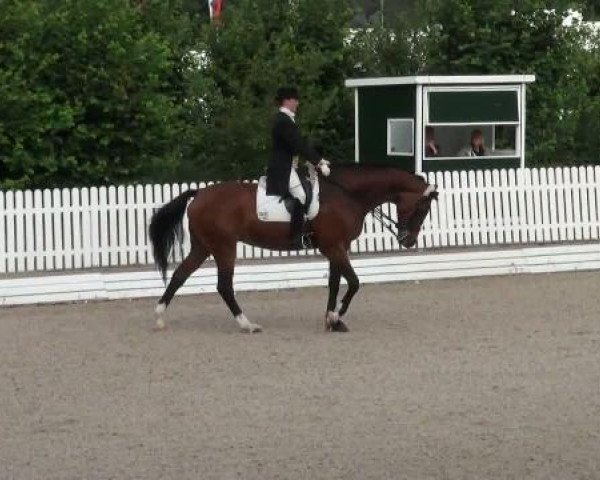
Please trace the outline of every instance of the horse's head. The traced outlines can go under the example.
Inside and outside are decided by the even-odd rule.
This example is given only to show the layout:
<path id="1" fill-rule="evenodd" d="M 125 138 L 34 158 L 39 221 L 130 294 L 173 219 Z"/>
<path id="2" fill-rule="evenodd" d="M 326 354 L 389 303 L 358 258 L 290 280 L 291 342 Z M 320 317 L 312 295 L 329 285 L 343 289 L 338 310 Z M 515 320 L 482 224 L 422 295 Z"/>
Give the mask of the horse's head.
<path id="1" fill-rule="evenodd" d="M 396 200 L 399 222 L 398 221 L 399 241 L 403 247 L 409 248 L 415 245 L 422 226 L 430 210 L 432 201 L 438 199 L 438 193 L 435 185 L 431 185 L 424 183 L 424 187 L 420 193 L 400 193 Z"/>
<path id="2" fill-rule="evenodd" d="M 330 182 L 335 184 L 348 195 L 359 201 L 362 199 L 366 204 L 368 210 L 384 203 L 394 203 L 397 208 L 398 221 L 396 225 L 398 231 L 397 236 L 399 243 L 406 248 L 414 246 L 423 223 L 430 209 L 431 202 L 436 199 L 438 195 L 435 185 L 429 185 L 422 176 L 398 168 L 355 165 L 334 168 Z M 395 221 L 389 217 L 385 220 Z M 387 218 L 384 214 L 381 218 Z"/>

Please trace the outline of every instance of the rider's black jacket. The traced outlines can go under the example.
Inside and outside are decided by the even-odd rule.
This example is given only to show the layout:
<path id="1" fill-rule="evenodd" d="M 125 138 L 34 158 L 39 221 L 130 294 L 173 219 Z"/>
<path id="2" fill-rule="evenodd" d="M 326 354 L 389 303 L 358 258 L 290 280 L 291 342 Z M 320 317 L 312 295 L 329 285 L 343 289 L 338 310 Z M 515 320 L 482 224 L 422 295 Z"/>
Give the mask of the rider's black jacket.
<path id="1" fill-rule="evenodd" d="M 267 194 L 284 196 L 287 195 L 289 187 L 289 179 L 294 156 L 299 156 L 307 160 L 316 165 L 321 159 L 320 155 L 312 148 L 306 139 L 302 136 L 298 127 L 292 119 L 286 114 L 282 112 L 278 112 L 275 117 L 272 128 L 272 154 L 267 171 Z"/>

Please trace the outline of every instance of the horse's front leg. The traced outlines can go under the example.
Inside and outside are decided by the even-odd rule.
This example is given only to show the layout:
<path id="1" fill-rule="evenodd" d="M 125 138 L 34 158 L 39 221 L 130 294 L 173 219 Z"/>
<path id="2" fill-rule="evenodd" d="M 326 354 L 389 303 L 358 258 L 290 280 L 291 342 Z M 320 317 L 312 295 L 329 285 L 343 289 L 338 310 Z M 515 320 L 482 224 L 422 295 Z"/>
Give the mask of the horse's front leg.
<path id="1" fill-rule="evenodd" d="M 326 318 L 326 329 L 329 331 L 334 331 L 345 332 L 349 330 L 341 319 L 347 311 L 351 301 L 359 288 L 359 281 L 355 272 L 350 263 L 346 249 L 337 254 L 333 254 L 329 257 L 330 261 L 330 279 L 329 281 L 330 293 Z M 339 287 L 340 275 L 346 280 L 348 287 L 346 292 L 341 302 L 339 309 L 335 308 L 335 304 Z M 332 285 L 335 286 L 332 293 Z"/>
<path id="2" fill-rule="evenodd" d="M 328 280 L 329 295 L 327 305 L 327 309 L 325 317 L 325 326 L 326 330 L 330 330 L 330 325 L 339 321 L 339 310 L 342 305 L 338 306 L 337 301 L 341 278 L 341 274 L 339 269 L 334 263 L 330 261 L 329 266 L 329 282 Z"/>

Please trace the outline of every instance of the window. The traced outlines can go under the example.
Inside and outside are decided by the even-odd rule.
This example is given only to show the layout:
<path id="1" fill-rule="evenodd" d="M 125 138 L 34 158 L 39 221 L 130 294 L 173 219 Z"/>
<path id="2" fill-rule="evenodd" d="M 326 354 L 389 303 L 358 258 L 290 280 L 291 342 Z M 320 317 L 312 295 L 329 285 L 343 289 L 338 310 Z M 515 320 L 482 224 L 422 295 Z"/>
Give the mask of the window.
<path id="1" fill-rule="evenodd" d="M 493 124 L 495 125 L 426 125 L 423 143 L 424 153 L 424 158 L 432 159 L 461 158 L 472 156 L 470 145 L 472 137 L 475 131 L 481 132 L 483 151 L 482 155 L 488 157 L 515 157 L 519 155 L 517 140 L 518 139 L 517 126 L 513 125 Z M 433 143 L 433 148 L 428 144 Z"/>
<path id="2" fill-rule="evenodd" d="M 423 108 L 425 128 L 423 134 L 423 159 L 445 160 L 464 159 L 478 156 L 495 158 L 518 157 L 521 153 L 521 99 L 519 86 L 509 85 L 505 86 L 485 86 L 425 87 Z"/>
<path id="3" fill-rule="evenodd" d="M 429 122 L 434 123 L 465 123 L 518 122 L 518 92 L 514 90 L 486 90 L 472 91 L 457 90 L 453 91 L 429 91 Z"/>
<path id="4" fill-rule="evenodd" d="M 517 135 L 517 127 L 513 125 L 495 125 L 493 132 L 494 133 L 492 147 L 496 154 L 505 153 L 516 153 Z"/>
<path id="5" fill-rule="evenodd" d="M 388 119 L 387 130 L 387 154 L 391 156 L 410 156 L 414 155 L 414 119 Z"/>

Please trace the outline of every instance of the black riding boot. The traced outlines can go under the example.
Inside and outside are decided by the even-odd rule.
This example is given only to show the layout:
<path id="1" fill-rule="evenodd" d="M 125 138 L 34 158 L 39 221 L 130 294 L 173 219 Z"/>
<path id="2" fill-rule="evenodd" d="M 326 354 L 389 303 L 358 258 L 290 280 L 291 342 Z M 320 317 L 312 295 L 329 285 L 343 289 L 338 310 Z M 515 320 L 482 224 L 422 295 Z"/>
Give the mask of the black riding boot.
<path id="1" fill-rule="evenodd" d="M 310 235 L 305 233 L 305 227 L 306 223 L 304 219 L 306 212 L 306 208 L 297 198 L 294 203 L 291 219 L 291 230 L 292 244 L 294 249 L 298 249 L 313 248 L 311 242 Z"/>

